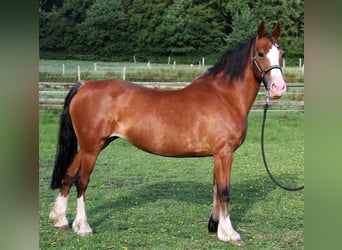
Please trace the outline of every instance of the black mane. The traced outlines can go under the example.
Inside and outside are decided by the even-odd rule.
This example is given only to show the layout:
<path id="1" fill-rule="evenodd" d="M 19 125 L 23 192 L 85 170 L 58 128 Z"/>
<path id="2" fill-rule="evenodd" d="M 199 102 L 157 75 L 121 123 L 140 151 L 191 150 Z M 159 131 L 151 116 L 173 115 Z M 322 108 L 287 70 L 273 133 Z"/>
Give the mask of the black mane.
<path id="1" fill-rule="evenodd" d="M 254 37 L 234 49 L 226 51 L 216 63 L 213 67 L 209 68 L 205 74 L 206 75 L 213 74 L 214 78 L 220 71 L 224 70 L 224 76 L 229 75 L 231 81 L 235 80 L 234 79 L 243 77 L 245 68 L 248 62 L 248 58 L 250 49 L 256 38 Z"/>

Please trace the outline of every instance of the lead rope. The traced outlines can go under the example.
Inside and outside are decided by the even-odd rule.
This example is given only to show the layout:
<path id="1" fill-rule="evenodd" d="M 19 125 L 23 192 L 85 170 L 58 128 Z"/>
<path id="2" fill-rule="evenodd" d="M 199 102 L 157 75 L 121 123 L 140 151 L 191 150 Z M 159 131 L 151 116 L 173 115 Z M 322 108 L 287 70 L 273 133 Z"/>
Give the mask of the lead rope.
<path id="1" fill-rule="evenodd" d="M 269 176 L 274 183 L 281 188 L 288 191 L 298 191 L 304 189 L 304 185 L 299 187 L 293 188 L 285 187 L 275 180 L 270 171 L 267 163 L 264 151 L 264 135 L 266 116 L 269 103 L 269 97 L 267 96 L 266 102 L 264 108 L 264 112 L 262 125 L 261 138 L 261 144 L 262 156 L 264 164 L 264 165 Z"/>

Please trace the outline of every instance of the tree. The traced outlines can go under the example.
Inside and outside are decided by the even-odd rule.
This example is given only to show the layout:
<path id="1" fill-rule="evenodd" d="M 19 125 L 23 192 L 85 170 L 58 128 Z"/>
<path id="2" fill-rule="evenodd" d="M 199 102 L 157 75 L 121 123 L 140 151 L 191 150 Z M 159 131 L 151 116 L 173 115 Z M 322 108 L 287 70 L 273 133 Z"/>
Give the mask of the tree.
<path id="1" fill-rule="evenodd" d="M 171 1 L 159 0 L 133 0 L 127 5 L 127 9 L 126 11 L 128 19 L 128 31 L 131 39 L 130 40 L 134 49 L 134 54 L 136 54 L 144 60 L 149 60 L 148 57 L 160 52 L 159 47 L 159 40 L 156 36 L 156 31 L 161 23 L 162 23 L 164 14 Z"/>
<path id="2" fill-rule="evenodd" d="M 173 4 L 168 7 L 164 16 L 162 23 L 158 27 L 156 31 L 156 43 L 159 44 L 160 54 L 179 55 L 183 55 L 195 49 L 189 46 L 190 35 L 186 29 L 184 29 L 186 22 L 189 17 L 187 12 L 191 5 L 192 0 L 175 0 Z"/>
<path id="3" fill-rule="evenodd" d="M 77 24 L 84 22 L 86 11 L 94 0 L 86 0 L 82 1 L 74 0 L 64 0 L 62 5 L 62 1 L 54 1 L 59 4 L 53 5 L 50 11 L 45 10 L 42 8 L 39 9 L 39 30 L 40 39 L 39 43 L 41 55 L 43 55 L 51 54 L 51 57 L 56 58 L 60 57 L 65 58 L 74 57 L 74 54 L 79 52 L 80 47 L 82 44 L 78 37 Z M 49 8 L 44 3 L 40 3 L 42 7 Z"/>
<path id="4" fill-rule="evenodd" d="M 213 55 L 216 57 L 218 53 L 222 53 L 224 42 L 223 37 L 224 39 L 224 24 L 217 22 L 218 18 L 218 13 L 213 9 L 209 6 L 205 4 L 200 5 L 193 5 L 188 11 L 189 18 L 188 18 L 184 28 L 189 33 L 191 37 L 189 41 L 189 45 L 193 48 L 193 56 L 201 57 L 206 56 Z"/>
<path id="5" fill-rule="evenodd" d="M 240 43 L 245 41 L 256 35 L 257 25 L 257 23 L 254 16 L 252 11 L 247 7 L 247 8 L 243 9 L 240 11 L 235 13 L 232 20 L 232 31 L 225 39 L 228 49 L 232 49 L 236 47 Z"/>
<path id="6" fill-rule="evenodd" d="M 107 59 L 111 59 L 119 55 L 119 56 L 132 53 L 128 45 L 129 44 L 128 39 L 126 23 L 127 23 L 127 18 L 120 0 L 116 1 L 106 0 L 97 0 L 87 12 L 85 21 L 78 26 L 79 30 L 80 38 L 85 42 L 86 46 L 83 46 L 83 53 L 95 54 L 97 58 Z"/>
<path id="7" fill-rule="evenodd" d="M 60 8 L 63 4 L 63 0 L 39 0 L 39 4 L 40 10 L 47 11 L 47 12 L 51 11 L 54 7 Z"/>
<path id="8" fill-rule="evenodd" d="M 42 58 L 66 58 L 89 59 L 126 60 L 134 55 L 139 60 L 156 60 L 161 57 L 164 62 L 167 55 L 175 56 L 185 62 L 195 62 L 204 56 L 207 62 L 212 62 L 225 50 L 231 48 L 255 35 L 258 22 L 265 20 L 268 30 L 271 30 L 274 24 L 278 22 L 282 25 L 282 34 L 279 40 L 286 53 L 287 65 L 294 64 L 287 59 L 304 57 L 304 0 L 170 0 L 59 0 L 40 0 L 39 17 L 39 38 L 40 54 Z"/>

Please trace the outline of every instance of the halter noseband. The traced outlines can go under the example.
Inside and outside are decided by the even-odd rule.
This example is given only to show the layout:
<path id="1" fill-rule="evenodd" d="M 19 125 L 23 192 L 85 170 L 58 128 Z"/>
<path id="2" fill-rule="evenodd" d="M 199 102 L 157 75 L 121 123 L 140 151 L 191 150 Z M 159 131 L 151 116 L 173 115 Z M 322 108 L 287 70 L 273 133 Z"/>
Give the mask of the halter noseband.
<path id="1" fill-rule="evenodd" d="M 260 72 L 262 76 L 262 80 L 264 80 L 264 78 L 267 72 L 273 69 L 279 69 L 282 73 L 282 68 L 278 65 L 272 65 L 269 67 L 263 70 L 261 68 L 258 62 L 257 61 L 255 56 L 253 56 L 253 59 L 252 57 L 253 62 L 257 68 L 259 72 Z"/>
<path id="2" fill-rule="evenodd" d="M 272 65 L 263 70 L 260 66 L 256 59 L 255 52 L 255 43 L 256 43 L 255 41 L 253 48 L 253 55 L 252 60 L 258 70 L 261 74 L 262 78 L 261 81 L 265 83 L 264 79 L 267 72 L 271 71 L 273 69 L 279 69 L 281 72 L 282 74 L 282 68 L 278 65 Z M 267 84 L 265 84 L 265 87 L 268 91 L 268 87 Z M 276 44 L 274 45 L 277 47 L 279 47 Z"/>

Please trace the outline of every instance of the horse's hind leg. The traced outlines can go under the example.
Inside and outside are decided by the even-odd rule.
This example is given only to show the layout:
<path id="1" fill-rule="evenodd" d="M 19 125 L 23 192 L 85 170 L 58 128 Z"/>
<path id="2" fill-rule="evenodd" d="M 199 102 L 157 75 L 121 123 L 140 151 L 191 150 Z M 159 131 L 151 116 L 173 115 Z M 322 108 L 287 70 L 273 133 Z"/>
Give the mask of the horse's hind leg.
<path id="1" fill-rule="evenodd" d="M 92 230 L 88 223 L 85 208 L 85 192 L 87 188 L 89 181 L 90 176 L 94 167 L 97 156 L 99 152 L 95 151 L 96 152 L 85 152 L 81 151 L 82 157 L 81 167 L 78 173 L 77 181 L 75 182 L 77 190 L 77 213 L 74 221 L 72 227 L 75 232 L 79 235 L 84 236 L 92 233 Z"/>
<path id="2" fill-rule="evenodd" d="M 66 217 L 67 204 L 68 200 L 68 195 L 66 196 L 61 195 L 61 193 L 60 192 L 56 199 L 53 207 L 49 215 L 49 220 L 54 223 L 54 227 L 58 229 L 65 230 L 69 229 L 69 225 L 68 221 Z"/>
<path id="3" fill-rule="evenodd" d="M 53 207 L 49 215 L 49 219 L 54 223 L 54 227 L 62 230 L 66 230 L 69 229 L 69 225 L 68 221 L 66 217 L 67 206 L 70 189 L 77 176 L 79 169 L 81 161 L 80 153 L 77 153 L 71 165 L 68 169 L 66 174 L 63 180 L 63 183 L 59 193 L 57 197 Z"/>

